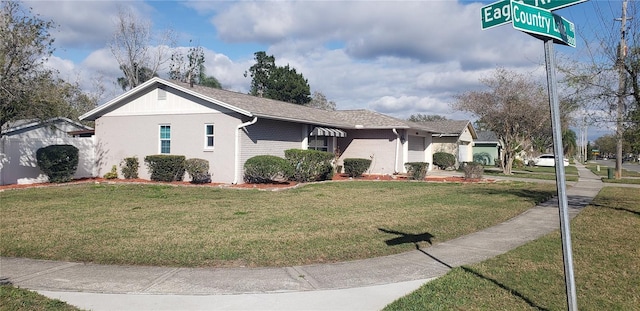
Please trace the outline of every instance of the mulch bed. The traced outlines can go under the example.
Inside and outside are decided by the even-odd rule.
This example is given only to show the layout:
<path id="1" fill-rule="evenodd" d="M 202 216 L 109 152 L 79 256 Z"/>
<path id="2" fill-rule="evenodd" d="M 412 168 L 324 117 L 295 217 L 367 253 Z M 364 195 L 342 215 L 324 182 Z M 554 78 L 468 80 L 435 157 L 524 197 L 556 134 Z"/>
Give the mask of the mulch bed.
<path id="1" fill-rule="evenodd" d="M 115 179 L 93 178 L 82 178 L 66 183 L 56 184 L 46 183 L 24 184 L 13 184 L 0 186 L 0 191 L 14 189 L 55 186 L 84 183 L 107 184 L 123 183 L 134 184 L 155 184 L 177 186 L 219 187 L 220 188 L 243 189 L 277 190 L 293 188 L 300 185 L 300 183 L 294 182 L 278 182 L 259 184 L 249 184 L 245 183 L 241 184 L 209 183 L 205 184 L 194 184 L 186 181 L 178 182 L 158 182 L 141 179 Z M 403 175 L 384 175 L 366 174 L 356 178 L 349 177 L 347 174 L 337 174 L 331 180 L 336 181 L 362 180 L 371 181 L 406 181 L 410 179 Z M 495 182 L 495 180 L 487 179 L 467 179 L 463 177 L 426 176 L 425 182 L 459 182 L 463 183 L 478 182 Z"/>

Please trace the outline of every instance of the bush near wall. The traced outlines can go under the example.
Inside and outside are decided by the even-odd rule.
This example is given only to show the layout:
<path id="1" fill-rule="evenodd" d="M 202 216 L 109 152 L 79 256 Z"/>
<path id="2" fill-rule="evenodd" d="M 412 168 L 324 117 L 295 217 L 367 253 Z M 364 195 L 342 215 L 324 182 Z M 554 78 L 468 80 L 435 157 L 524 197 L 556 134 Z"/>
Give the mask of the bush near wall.
<path id="1" fill-rule="evenodd" d="M 290 162 L 286 159 L 270 155 L 258 155 L 260 156 L 255 156 L 247 160 L 244 165 L 244 181 L 248 183 L 270 183 L 281 180 L 288 180 L 293 175 L 294 170 Z"/>
<path id="2" fill-rule="evenodd" d="M 466 179 L 481 179 L 483 176 L 484 168 L 482 164 L 481 163 L 473 162 L 466 162 L 464 163 L 463 164 L 463 169 L 465 176 Z"/>
<path id="3" fill-rule="evenodd" d="M 429 165 L 429 163 L 427 162 L 406 162 L 405 165 L 409 178 L 413 180 L 421 180 L 425 179 Z"/>
<path id="4" fill-rule="evenodd" d="M 294 173 L 292 179 L 299 182 L 310 182 L 331 179 L 333 172 L 332 160 L 336 157 L 333 153 L 314 150 L 288 149 L 290 150 L 285 150 L 285 157 L 291 164 L 294 169 Z"/>
<path id="5" fill-rule="evenodd" d="M 211 183 L 211 175 L 209 172 L 209 161 L 205 159 L 195 158 L 190 158 L 185 161 L 185 169 L 191 178 L 191 183 L 200 184 L 207 183 Z"/>
<path id="6" fill-rule="evenodd" d="M 167 182 L 176 181 L 183 181 L 185 170 L 185 156 L 175 155 L 150 155 L 145 157 L 144 161 L 148 168 L 151 176 L 151 180 L 156 181 L 163 181 Z"/>
<path id="7" fill-rule="evenodd" d="M 135 157 L 128 157 L 124 159 L 121 163 L 121 171 L 125 179 L 137 179 L 138 177 L 139 162 L 137 157 L 133 156 Z"/>
<path id="8" fill-rule="evenodd" d="M 73 176 L 77 169 L 79 160 L 79 149 L 72 145 L 52 145 L 41 148 L 36 151 L 37 166 L 48 176 L 49 182 L 58 183 L 71 181 Z"/>
<path id="9" fill-rule="evenodd" d="M 456 161 L 455 156 L 452 154 L 444 152 L 437 152 L 433 154 L 433 164 L 443 170 L 454 166 Z"/>
<path id="10" fill-rule="evenodd" d="M 343 160 L 344 170 L 346 174 L 350 177 L 357 177 L 362 176 L 362 174 L 368 170 L 372 162 L 372 159 L 356 158 L 347 158 Z"/>

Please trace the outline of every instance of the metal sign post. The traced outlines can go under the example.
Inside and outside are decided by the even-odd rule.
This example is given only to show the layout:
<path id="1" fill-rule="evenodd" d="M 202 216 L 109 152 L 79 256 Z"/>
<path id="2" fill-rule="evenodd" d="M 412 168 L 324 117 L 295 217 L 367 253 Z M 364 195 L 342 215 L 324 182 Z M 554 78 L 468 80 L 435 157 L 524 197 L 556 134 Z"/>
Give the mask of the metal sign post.
<path id="1" fill-rule="evenodd" d="M 563 150 L 558 93 L 557 94 L 555 67 L 555 58 L 552 38 L 544 39 L 545 61 L 547 74 L 548 88 L 551 112 L 551 117 L 553 134 L 557 192 L 558 192 L 560 224 L 566 289 L 568 310 L 573 311 L 578 311 L 577 304 L 576 289 L 573 266 L 572 250 L 570 230 L 570 219 L 568 213 L 568 202 L 566 192 L 565 171 L 563 163 Z"/>

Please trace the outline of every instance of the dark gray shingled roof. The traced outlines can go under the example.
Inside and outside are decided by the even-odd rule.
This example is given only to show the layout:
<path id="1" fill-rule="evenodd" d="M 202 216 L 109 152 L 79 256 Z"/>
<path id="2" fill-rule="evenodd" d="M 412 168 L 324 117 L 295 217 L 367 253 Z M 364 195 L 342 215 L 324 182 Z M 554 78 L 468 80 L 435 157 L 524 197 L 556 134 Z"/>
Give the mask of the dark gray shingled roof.
<path id="1" fill-rule="evenodd" d="M 411 128 L 434 132 L 428 125 L 411 122 L 368 110 L 342 110 L 330 111 L 254 96 L 242 93 L 196 85 L 174 81 L 168 81 L 158 78 L 154 78 L 142 85 L 150 86 L 156 83 L 178 88 L 196 94 L 200 97 L 215 103 L 223 103 L 251 116 L 334 127 L 347 129 L 364 128 L 372 129 Z M 82 116 L 82 118 L 92 120 L 109 111 L 110 107 L 98 107 Z M 116 105 L 122 99 L 127 97 L 127 92 L 119 97 L 105 104 L 104 106 Z M 135 89 L 128 92 L 135 92 Z"/>
<path id="2" fill-rule="evenodd" d="M 477 133 L 477 137 L 476 142 L 498 142 L 498 138 L 494 131 L 478 131 Z"/>
<path id="3" fill-rule="evenodd" d="M 433 121 L 419 122 L 435 130 L 436 133 L 450 134 L 454 134 L 459 135 L 465 130 L 467 126 L 470 122 L 467 120 L 441 120 L 437 121 Z"/>

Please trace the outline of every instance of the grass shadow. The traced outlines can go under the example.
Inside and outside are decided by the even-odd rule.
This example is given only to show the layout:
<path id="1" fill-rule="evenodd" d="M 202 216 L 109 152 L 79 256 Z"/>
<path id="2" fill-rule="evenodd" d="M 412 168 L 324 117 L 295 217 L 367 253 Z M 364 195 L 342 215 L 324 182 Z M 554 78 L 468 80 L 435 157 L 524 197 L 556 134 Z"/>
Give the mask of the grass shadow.
<path id="1" fill-rule="evenodd" d="M 511 195 L 527 199 L 537 204 L 544 202 L 550 199 L 555 195 L 556 195 L 556 191 L 539 191 L 527 189 L 489 189 L 477 188 L 479 189 L 474 189 L 469 192 L 470 194 L 493 195 Z"/>
<path id="2" fill-rule="evenodd" d="M 471 274 L 476 277 L 490 282 L 497 286 L 501 289 L 506 291 L 510 294 L 520 299 L 526 303 L 531 307 L 537 310 L 544 311 L 550 310 L 541 306 L 540 306 L 533 301 L 516 290 L 504 284 L 497 280 L 490 277 L 484 275 L 470 268 L 465 266 L 459 267 L 466 272 Z M 417 249 L 422 253 L 439 263 L 445 266 L 450 269 L 455 268 L 450 265 L 436 257 L 421 249 Z"/>

